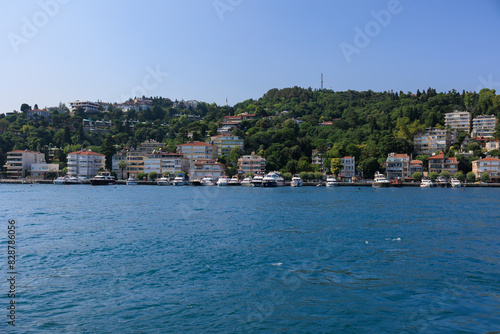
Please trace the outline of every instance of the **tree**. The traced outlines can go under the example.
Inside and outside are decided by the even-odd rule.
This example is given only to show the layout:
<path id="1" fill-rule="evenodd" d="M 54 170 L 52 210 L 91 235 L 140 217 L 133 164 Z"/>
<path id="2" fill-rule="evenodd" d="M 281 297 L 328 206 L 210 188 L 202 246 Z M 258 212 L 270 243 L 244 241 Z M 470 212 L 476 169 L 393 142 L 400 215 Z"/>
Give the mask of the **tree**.
<path id="1" fill-rule="evenodd" d="M 429 178 L 434 181 L 438 177 L 438 173 L 436 172 L 432 172 L 430 173 L 429 174 Z"/>
<path id="2" fill-rule="evenodd" d="M 374 176 L 375 172 L 379 171 L 380 169 L 380 165 L 377 159 L 373 157 L 371 157 L 362 161 L 359 165 L 363 173 L 365 178 L 370 178 L 371 180 Z"/>
<path id="3" fill-rule="evenodd" d="M 111 170 L 112 168 L 112 158 L 115 153 L 116 153 L 116 149 L 112 142 L 112 136 L 108 134 L 104 140 L 102 144 L 100 149 L 101 153 L 105 155 L 105 163 L 106 169 Z"/>
<path id="4" fill-rule="evenodd" d="M 128 168 L 127 167 L 127 164 L 125 160 L 120 160 L 118 164 L 118 168 L 120 168 L 122 177 L 123 180 L 124 172 L 123 174 L 124 169 Z"/>
<path id="5" fill-rule="evenodd" d="M 149 173 L 148 176 L 149 180 L 154 181 L 156 180 L 158 175 L 157 172 L 153 171 Z"/>
<path id="6" fill-rule="evenodd" d="M 461 172 L 459 171 L 457 172 L 452 176 L 462 182 L 463 180 L 464 182 L 464 174 Z"/>
<path id="7" fill-rule="evenodd" d="M 138 173 L 136 176 L 137 179 L 139 180 L 143 180 L 146 176 L 146 174 L 141 172 L 142 173 Z"/>
<path id="8" fill-rule="evenodd" d="M 333 174 L 337 177 L 343 167 L 343 165 L 341 161 L 341 158 L 332 158 L 331 160 L 330 169 L 332 173 Z"/>
<path id="9" fill-rule="evenodd" d="M 245 174 L 245 177 L 252 177 L 253 178 L 254 177 L 254 173 L 253 172 L 249 172 Z"/>
<path id="10" fill-rule="evenodd" d="M 485 172 L 482 173 L 480 177 L 480 180 L 483 182 L 488 182 L 490 180 L 490 176 L 489 173 L 485 171 Z"/>
<path id="11" fill-rule="evenodd" d="M 476 177 L 474 173 L 472 172 L 468 172 L 466 175 L 466 177 L 467 181 L 472 183 L 476 181 Z"/>
<path id="12" fill-rule="evenodd" d="M 27 105 L 29 104 L 23 103 L 20 108 L 20 111 L 24 113 L 31 110 L 31 106 Z"/>
<path id="13" fill-rule="evenodd" d="M 442 178 L 443 177 L 447 179 L 449 179 L 451 175 L 450 174 L 448 171 L 443 171 L 439 174 Z"/>
<path id="14" fill-rule="evenodd" d="M 422 180 L 423 176 L 424 175 L 420 172 L 415 172 L 412 175 L 412 179 L 413 177 L 414 181 L 419 182 Z"/>

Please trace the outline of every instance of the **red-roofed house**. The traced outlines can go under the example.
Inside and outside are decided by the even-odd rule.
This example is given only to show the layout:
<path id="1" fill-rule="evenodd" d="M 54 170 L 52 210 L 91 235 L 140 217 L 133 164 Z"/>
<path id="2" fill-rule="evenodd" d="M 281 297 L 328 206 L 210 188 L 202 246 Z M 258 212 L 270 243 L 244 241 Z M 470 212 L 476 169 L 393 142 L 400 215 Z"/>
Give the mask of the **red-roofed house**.
<path id="1" fill-rule="evenodd" d="M 429 166 L 429 173 L 435 172 L 439 174 L 443 171 L 446 171 L 453 175 L 458 171 L 458 164 L 456 158 L 454 157 L 451 158 L 445 157 L 443 153 L 441 153 L 434 156 L 428 158 Z"/>
<path id="2" fill-rule="evenodd" d="M 410 176 L 414 175 L 413 174 L 413 173 L 418 172 L 423 173 L 423 162 L 419 160 L 414 160 L 410 161 Z"/>
<path id="3" fill-rule="evenodd" d="M 213 145 L 203 142 L 197 141 L 190 142 L 183 144 L 177 145 L 177 151 L 189 160 L 189 174 L 190 176 L 194 175 L 195 162 L 199 159 L 206 159 L 210 160 L 216 158 L 216 151 Z"/>
<path id="4" fill-rule="evenodd" d="M 477 160 L 472 162 L 472 171 L 475 175 L 478 180 L 483 172 L 489 173 L 490 180 L 494 182 L 500 182 L 500 159 L 489 157 L 483 159 Z"/>
<path id="5" fill-rule="evenodd" d="M 68 175 L 70 176 L 86 178 L 91 178 L 98 174 L 99 169 L 105 169 L 105 155 L 88 150 L 82 150 L 70 153 L 69 153 L 67 158 L 68 162 Z"/>
<path id="6" fill-rule="evenodd" d="M 7 170 L 7 178 L 13 178 L 11 179 L 22 178 L 27 176 L 27 171 L 31 169 L 31 165 L 39 163 L 45 160 L 45 156 L 43 153 L 26 150 L 17 150 L 13 151 L 7 152 L 7 160 L 4 166 Z"/>
<path id="7" fill-rule="evenodd" d="M 396 179 L 402 179 L 410 177 L 410 158 L 407 154 L 403 154 L 389 153 L 388 157 L 384 165 L 386 169 L 386 173 L 387 179 L 391 180 Z"/>

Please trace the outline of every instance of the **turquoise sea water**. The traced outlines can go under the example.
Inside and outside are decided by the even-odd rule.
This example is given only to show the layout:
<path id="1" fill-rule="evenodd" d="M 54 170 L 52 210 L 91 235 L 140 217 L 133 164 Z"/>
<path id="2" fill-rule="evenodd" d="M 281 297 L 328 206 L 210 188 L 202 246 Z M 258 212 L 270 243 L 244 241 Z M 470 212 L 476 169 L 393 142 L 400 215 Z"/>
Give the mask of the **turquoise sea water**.
<path id="1" fill-rule="evenodd" d="M 500 331 L 500 189 L 425 189 L 415 188 L 381 189 L 346 187 L 329 188 L 317 187 L 290 188 L 113 186 L 2 185 L 0 191 L 2 218 L 1 236 L 0 332 L 35 333 L 413 333 L 484 333 Z M 7 325 L 7 227 L 9 219 L 16 219 L 16 270 L 16 328 Z"/>

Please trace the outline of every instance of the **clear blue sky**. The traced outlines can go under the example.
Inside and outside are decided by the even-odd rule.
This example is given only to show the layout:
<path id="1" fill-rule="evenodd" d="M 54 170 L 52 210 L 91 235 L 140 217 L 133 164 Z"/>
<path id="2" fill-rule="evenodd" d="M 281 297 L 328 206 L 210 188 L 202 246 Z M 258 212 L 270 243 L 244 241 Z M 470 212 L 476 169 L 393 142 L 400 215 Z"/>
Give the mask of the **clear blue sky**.
<path id="1" fill-rule="evenodd" d="M 257 99 L 270 89 L 296 86 L 320 88 L 320 74 L 324 72 L 324 87 L 336 90 L 414 91 L 433 87 L 439 91 L 458 90 L 472 91 L 484 87 L 500 89 L 500 0 L 468 1 L 393 0 L 347 1 L 319 0 L 304 1 L 292 0 L 154 0 L 137 1 L 119 0 L 24 0 L 4 2 L 0 15 L 0 43 L 1 81 L 0 112 L 18 110 L 23 102 L 43 108 L 75 100 L 118 102 L 133 95 L 162 96 L 174 99 L 196 100 L 225 104 L 226 98 L 233 104 L 252 98 Z M 371 12 L 380 13 L 379 24 Z"/>

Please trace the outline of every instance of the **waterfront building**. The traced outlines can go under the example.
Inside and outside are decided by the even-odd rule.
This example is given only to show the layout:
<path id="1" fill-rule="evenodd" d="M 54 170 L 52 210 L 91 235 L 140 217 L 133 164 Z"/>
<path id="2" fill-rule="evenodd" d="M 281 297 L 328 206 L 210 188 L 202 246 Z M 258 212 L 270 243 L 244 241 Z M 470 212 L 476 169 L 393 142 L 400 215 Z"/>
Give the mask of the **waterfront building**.
<path id="1" fill-rule="evenodd" d="M 457 161 L 455 157 L 445 157 L 443 153 L 440 153 L 428 158 L 429 165 L 428 169 L 430 173 L 435 172 L 439 174 L 443 171 L 446 171 L 450 173 L 450 175 L 454 175 L 458 170 L 458 165 Z"/>
<path id="2" fill-rule="evenodd" d="M 128 178 L 129 177 L 135 177 L 140 173 L 144 173 L 144 162 L 146 154 L 146 153 L 137 150 L 127 151 L 126 157 L 127 167 L 126 169 Z"/>
<path id="3" fill-rule="evenodd" d="M 355 175 L 355 157 L 351 157 L 347 156 L 340 159 L 343 166 L 341 170 L 340 171 L 340 175 L 341 177 L 350 179 L 354 177 Z"/>
<path id="4" fill-rule="evenodd" d="M 228 156 L 235 147 L 240 147 L 243 151 L 244 145 L 244 140 L 237 136 L 229 134 L 222 134 L 220 135 L 212 136 L 210 139 L 210 144 L 212 144 L 216 150 L 216 154 L 219 158 L 222 155 Z"/>
<path id="5" fill-rule="evenodd" d="M 26 117 L 29 119 L 34 119 L 35 117 L 40 118 L 45 118 L 50 116 L 50 112 L 46 110 L 36 109 L 32 109 L 34 110 L 30 110 L 26 111 Z"/>
<path id="6" fill-rule="evenodd" d="M 311 156 L 312 165 L 318 165 L 322 167 L 324 166 L 324 159 L 325 161 L 324 155 L 330 148 L 325 149 L 327 150 L 323 150 L 313 149 L 312 152 L 312 158 Z"/>
<path id="7" fill-rule="evenodd" d="M 113 155 L 112 160 L 112 171 L 115 171 L 117 175 L 117 178 L 122 179 L 127 178 L 127 167 L 123 170 L 119 167 L 120 161 L 125 161 L 123 162 L 127 163 L 127 150 L 123 150 Z"/>
<path id="8" fill-rule="evenodd" d="M 438 151 L 446 151 L 452 144 L 456 139 L 456 130 L 451 131 L 447 129 L 429 128 L 423 133 L 418 134 L 414 136 L 414 147 L 417 154 L 425 154 L 429 155 L 434 153 Z"/>
<path id="9" fill-rule="evenodd" d="M 190 142 L 183 144 L 177 145 L 177 152 L 187 158 L 189 162 L 189 176 L 194 175 L 195 162 L 199 159 L 205 159 L 210 160 L 216 158 L 215 149 L 213 145 L 203 142 L 197 141 Z"/>
<path id="10" fill-rule="evenodd" d="M 479 115 L 473 119 L 473 126 L 472 135 L 479 137 L 492 138 L 497 122 L 497 118 L 493 115 Z"/>
<path id="11" fill-rule="evenodd" d="M 478 180 L 483 172 L 489 173 L 490 181 L 496 182 L 500 182 L 500 159 L 491 157 L 488 157 L 483 159 L 472 161 L 472 171 L 475 175 Z"/>
<path id="12" fill-rule="evenodd" d="M 29 172 L 32 177 L 42 177 L 48 173 L 54 173 L 58 174 L 59 172 L 59 164 L 49 164 L 45 162 L 39 162 L 41 163 L 36 163 L 32 164 Z"/>
<path id="13" fill-rule="evenodd" d="M 407 154 L 403 154 L 389 153 L 389 154 L 384 165 L 386 170 L 386 176 L 388 180 L 399 179 L 397 178 L 403 179 L 411 176 L 410 171 L 410 158 Z"/>
<path id="14" fill-rule="evenodd" d="M 188 173 L 189 169 L 189 161 L 182 154 L 157 151 L 146 155 L 144 159 L 144 173 L 148 174 L 151 172 L 155 172 L 159 175 L 164 175 L 162 174 L 168 173 L 171 175 L 175 175 L 181 172 Z"/>
<path id="15" fill-rule="evenodd" d="M 410 162 L 410 170 L 409 175 L 410 177 L 414 174 L 412 173 L 418 172 L 423 173 L 423 162 L 419 160 L 413 160 L 411 161 Z"/>
<path id="16" fill-rule="evenodd" d="M 220 176 L 224 175 L 225 169 L 224 164 L 218 162 L 214 159 L 198 159 L 195 163 L 194 172 L 189 179 L 194 180 L 200 180 L 206 177 L 211 177 L 215 180 L 219 178 Z"/>
<path id="17" fill-rule="evenodd" d="M 470 133 L 471 120 L 471 116 L 469 112 L 465 111 L 461 111 L 455 110 L 454 112 L 445 114 L 445 126 L 451 128 L 451 129 L 460 130 L 465 132 Z"/>
<path id="18" fill-rule="evenodd" d="M 254 154 L 252 151 L 252 154 L 243 156 L 238 159 L 238 171 L 244 175 L 250 172 L 256 174 L 261 174 L 265 173 L 266 167 L 266 159 Z"/>
<path id="19" fill-rule="evenodd" d="M 98 112 L 99 108 L 99 104 L 94 102 L 88 101 L 80 101 L 78 100 L 73 102 L 69 102 L 71 112 L 69 113 L 74 114 L 75 110 L 79 108 L 82 108 L 84 112 L 93 113 Z"/>
<path id="20" fill-rule="evenodd" d="M 16 150 L 7 152 L 7 158 L 5 166 L 7 174 L 7 178 L 13 179 L 22 178 L 27 176 L 28 172 L 31 168 L 32 164 L 40 163 L 45 161 L 45 155 L 42 153 L 33 151 L 25 150 Z"/>
<path id="21" fill-rule="evenodd" d="M 69 153 L 67 158 L 68 172 L 69 176 L 85 178 L 91 178 L 98 174 L 100 169 L 105 169 L 105 155 L 95 152 L 88 150 L 82 150 L 78 151 Z"/>

